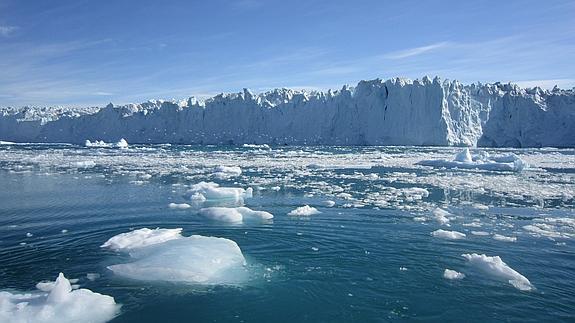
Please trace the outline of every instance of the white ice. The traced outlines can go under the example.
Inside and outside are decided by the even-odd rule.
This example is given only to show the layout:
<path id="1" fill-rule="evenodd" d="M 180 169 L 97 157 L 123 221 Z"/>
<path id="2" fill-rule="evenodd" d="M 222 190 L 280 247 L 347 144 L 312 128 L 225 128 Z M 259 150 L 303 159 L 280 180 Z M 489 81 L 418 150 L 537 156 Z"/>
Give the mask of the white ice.
<path id="1" fill-rule="evenodd" d="M 167 206 L 170 208 L 175 209 L 187 209 L 191 207 L 191 205 L 186 203 L 171 203 Z"/>
<path id="2" fill-rule="evenodd" d="M 467 236 L 465 234 L 457 231 L 450 231 L 439 229 L 437 230 L 432 232 L 431 234 L 435 237 L 436 237 L 444 239 L 449 239 L 454 240 L 463 239 Z"/>
<path id="3" fill-rule="evenodd" d="M 493 237 L 493 239 L 500 241 L 509 242 L 515 242 L 517 241 L 517 237 L 514 237 L 506 236 L 498 234 L 494 234 Z"/>
<path id="4" fill-rule="evenodd" d="M 252 188 L 245 189 L 241 188 L 229 187 L 220 187 L 219 184 L 211 182 L 201 182 L 191 186 L 188 192 L 192 197 L 200 198 L 200 194 L 207 200 L 225 200 L 238 202 L 242 202 L 246 198 L 251 198 L 253 193 Z"/>
<path id="5" fill-rule="evenodd" d="M 113 297 L 93 292 L 87 289 L 73 289 L 69 279 L 68 281 L 61 272 L 55 282 L 41 285 L 43 290 L 31 292 L 12 292 L 4 291 L 0 292 L 0 322 L 7 323 L 35 322 L 40 323 L 65 323 L 88 322 L 95 323 L 106 322 L 114 318 L 119 312 L 120 307 L 115 301 Z"/>
<path id="6" fill-rule="evenodd" d="M 224 179 L 241 175 L 242 171 L 240 167 L 236 166 L 216 166 L 214 170 L 214 176 L 220 179 Z"/>
<path id="7" fill-rule="evenodd" d="M 514 154 L 496 157 L 491 157 L 487 154 L 483 154 L 472 157 L 468 147 L 456 154 L 453 160 L 440 159 L 434 160 L 422 160 L 416 164 L 426 166 L 430 166 L 438 168 L 476 169 L 490 171 L 508 171 L 519 172 L 528 167 L 528 164 L 520 158 Z"/>
<path id="8" fill-rule="evenodd" d="M 178 282 L 205 284 L 239 284 L 246 278 L 245 259 L 238 245 L 233 241 L 229 239 L 196 235 L 185 237 L 178 234 L 179 237 L 162 242 L 146 245 L 128 250 L 132 261 L 128 263 L 107 266 L 112 271 L 118 275 L 136 280 Z M 128 245 L 142 245 L 139 238 Z M 182 229 L 176 229 L 179 233 Z"/>
<path id="9" fill-rule="evenodd" d="M 481 270 L 497 278 L 505 280 L 518 289 L 524 291 L 529 291 L 533 289 L 533 287 L 528 279 L 510 267 L 498 256 L 488 256 L 484 254 L 478 254 L 475 253 L 471 254 L 462 254 L 462 256 L 468 260 L 470 264 L 474 265 Z"/>
<path id="10" fill-rule="evenodd" d="M 444 274 L 443 272 L 443 277 L 447 279 L 453 280 L 457 280 L 465 278 L 465 274 L 458 272 L 454 270 L 449 269 L 445 269 Z"/>
<path id="11" fill-rule="evenodd" d="M 157 228 L 155 229 L 144 228 L 136 230 L 116 235 L 100 246 L 104 248 L 109 248 L 116 251 L 122 251 L 134 249 L 156 244 L 163 243 L 167 241 L 182 238 L 181 234 L 182 230 L 181 228 L 171 229 L 163 229 Z"/>
<path id="12" fill-rule="evenodd" d="M 233 223 L 240 223 L 252 220 L 257 221 L 268 220 L 273 218 L 273 215 L 271 213 L 264 211 L 254 211 L 247 207 L 210 207 L 206 208 L 202 208 L 200 211 L 200 214 L 205 217 L 217 221 Z"/>
<path id="13" fill-rule="evenodd" d="M 315 208 L 308 205 L 304 205 L 304 206 L 299 207 L 289 212 L 288 215 L 293 216 L 309 216 L 321 213 L 320 211 L 319 211 Z"/>

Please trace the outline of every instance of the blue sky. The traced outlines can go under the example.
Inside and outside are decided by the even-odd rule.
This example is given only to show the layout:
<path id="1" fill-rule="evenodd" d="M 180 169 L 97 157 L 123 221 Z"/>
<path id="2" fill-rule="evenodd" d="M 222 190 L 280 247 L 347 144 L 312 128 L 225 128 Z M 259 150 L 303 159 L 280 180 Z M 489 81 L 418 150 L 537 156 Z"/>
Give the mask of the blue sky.
<path id="1" fill-rule="evenodd" d="M 400 77 L 419 78 L 426 75 L 472 82 L 512 81 L 524 86 L 538 85 L 549 88 L 556 84 L 564 88 L 575 87 L 575 1 L 410 1 L 260 0 L 160 1 L 12 0 L 0 0 L 0 106 L 47 105 L 103 105 L 109 103 L 141 102 L 150 99 L 185 98 L 192 95 L 203 97 L 223 92 L 235 92 L 247 87 L 257 92 L 276 87 L 319 89 L 336 88 L 365 79 Z"/>

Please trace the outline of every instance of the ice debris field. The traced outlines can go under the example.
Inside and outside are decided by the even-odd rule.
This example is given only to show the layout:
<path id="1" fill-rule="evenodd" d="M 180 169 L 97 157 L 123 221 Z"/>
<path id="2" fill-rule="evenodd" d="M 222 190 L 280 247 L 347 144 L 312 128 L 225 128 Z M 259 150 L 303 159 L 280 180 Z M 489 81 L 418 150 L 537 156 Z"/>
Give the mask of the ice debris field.
<path id="1" fill-rule="evenodd" d="M 328 321 L 419 319 L 457 320 L 470 315 L 477 319 L 572 320 L 575 303 L 573 244 L 575 237 L 575 150 L 551 148 L 353 147 L 348 146 L 294 147 L 254 144 L 235 146 L 198 146 L 159 144 L 137 144 L 121 137 L 114 140 L 81 142 L 77 144 L 25 144 L 3 141 L 0 148 L 0 252 L 0 322 L 155 322 L 166 312 L 171 320 L 273 321 L 281 316 L 291 320 Z"/>

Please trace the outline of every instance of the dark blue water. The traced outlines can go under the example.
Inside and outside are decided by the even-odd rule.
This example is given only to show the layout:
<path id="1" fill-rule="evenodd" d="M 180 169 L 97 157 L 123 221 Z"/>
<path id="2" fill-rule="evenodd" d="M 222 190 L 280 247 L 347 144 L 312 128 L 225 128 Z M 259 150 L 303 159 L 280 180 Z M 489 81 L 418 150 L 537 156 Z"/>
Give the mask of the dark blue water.
<path id="1" fill-rule="evenodd" d="M 58 146 L 48 147 L 2 147 L 0 177 L 0 289 L 31 291 L 37 281 L 54 279 L 60 271 L 70 278 L 78 278 L 81 287 L 114 297 L 123 308 L 113 322 L 369 322 L 414 320 L 429 321 L 575 321 L 575 237 L 573 195 L 572 151 L 516 151 L 536 165 L 527 174 L 435 170 L 414 166 L 410 158 L 450 155 L 453 151 L 427 148 L 316 148 L 255 151 L 241 148 L 145 147 L 125 151 Z M 249 280 L 239 286 L 139 282 L 116 276 L 105 267 L 118 262 L 119 255 L 99 246 L 113 235 L 144 227 L 183 228 L 183 234 L 224 237 L 236 241 L 248 261 Z M 168 209 L 167 204 L 189 202 L 185 186 L 206 180 L 233 187 L 254 187 L 254 197 L 244 201 L 247 207 L 274 213 L 273 222 L 232 225 L 200 217 L 196 208 L 181 210 Z M 529 279 L 535 289 L 525 292 L 467 263 L 462 253 L 475 253 L 500 256 L 508 265 Z M 213 165 L 241 165 L 241 177 L 213 178 Z M 432 210 L 439 205 L 454 215 L 448 228 L 432 220 Z M 307 217 L 290 217 L 286 213 L 303 204 L 313 205 L 323 213 Z M 441 228 L 466 233 L 465 240 L 446 240 L 431 236 L 431 232 Z M 442 277 L 446 267 L 467 274 L 463 280 L 448 280 Z M 412 187 L 424 188 L 430 194 L 414 201 L 410 192 L 400 190 Z M 549 225 L 546 235 L 537 235 L 523 227 L 543 223 Z M 516 243 L 492 239 L 493 233 L 517 237 Z M 369 194 L 384 192 L 386 206 Z M 94 282 L 86 278 L 87 272 L 101 274 Z M 336 201 L 334 208 L 321 206 L 326 199 Z M 446 177 L 452 179 L 453 187 L 442 186 Z M 427 222 L 414 221 L 413 217 L 429 217 Z M 95 161 L 87 168 L 76 162 Z M 555 172 L 545 171 L 539 164 L 554 168 Z M 464 226 L 474 220 L 482 227 Z M 475 235 L 470 231 L 485 231 L 489 235 Z M 493 183 L 485 191 L 476 188 Z M 561 225 L 547 219 L 562 219 Z M 517 186 L 525 192 L 517 194 Z"/>

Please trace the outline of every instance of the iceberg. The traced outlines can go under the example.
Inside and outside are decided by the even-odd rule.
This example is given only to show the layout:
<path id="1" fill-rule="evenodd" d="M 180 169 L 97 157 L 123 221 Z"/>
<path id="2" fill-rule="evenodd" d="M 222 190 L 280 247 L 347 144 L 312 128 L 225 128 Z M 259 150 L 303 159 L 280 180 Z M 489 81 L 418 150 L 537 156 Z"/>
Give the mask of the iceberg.
<path id="1" fill-rule="evenodd" d="M 211 182 L 201 182 L 191 186 L 188 192 L 191 196 L 192 201 L 201 202 L 209 200 L 224 200 L 242 203 L 245 198 L 251 198 L 253 194 L 253 190 L 250 188 L 245 189 L 241 188 L 224 187 L 220 187 L 219 184 Z"/>
<path id="2" fill-rule="evenodd" d="M 37 284 L 38 291 L 26 292 L 0 291 L 0 322 L 11 323 L 29 322 L 48 323 L 64 323 L 87 322 L 97 323 L 110 321 L 119 313 L 120 307 L 115 301 L 113 297 L 93 292 L 87 289 L 77 289 L 61 272 L 55 282 Z"/>
<path id="3" fill-rule="evenodd" d="M 439 229 L 437 230 L 432 232 L 431 235 L 438 238 L 454 240 L 463 239 L 466 237 L 466 234 L 456 231 L 450 231 Z"/>
<path id="4" fill-rule="evenodd" d="M 398 79 L 360 81 L 356 86 L 345 86 L 335 91 L 300 91 L 288 89 L 277 89 L 257 94 L 245 89 L 237 93 L 221 94 L 205 100 L 199 100 L 193 97 L 184 102 L 155 100 L 139 104 L 110 105 L 100 108 L 82 108 L 8 107 L 0 109 L 0 139 L 13 142 L 62 142 L 82 144 L 81 138 L 98 138 L 108 143 L 124 137 L 129 143 L 219 144 L 264 148 L 270 145 L 412 145 L 506 147 L 575 147 L 575 90 L 543 90 L 539 88 L 523 89 L 516 85 L 499 83 L 466 85 L 456 81 L 425 78 L 420 80 Z"/>
<path id="5" fill-rule="evenodd" d="M 443 276 L 445 279 L 454 280 L 459 280 L 465 278 L 465 274 L 458 272 L 454 270 L 449 269 L 445 269 L 443 275 Z"/>
<path id="6" fill-rule="evenodd" d="M 158 229 L 152 230 L 145 228 L 120 234 L 109 239 L 102 247 L 109 248 L 115 251 L 129 254 L 131 262 L 107 266 L 111 271 L 120 276 L 136 280 L 149 281 L 180 282 L 194 284 L 223 285 L 234 285 L 239 284 L 247 278 L 245 268 L 246 262 L 240 248 L 234 241 L 223 238 L 194 235 L 185 237 L 180 234 L 183 229 Z"/>

